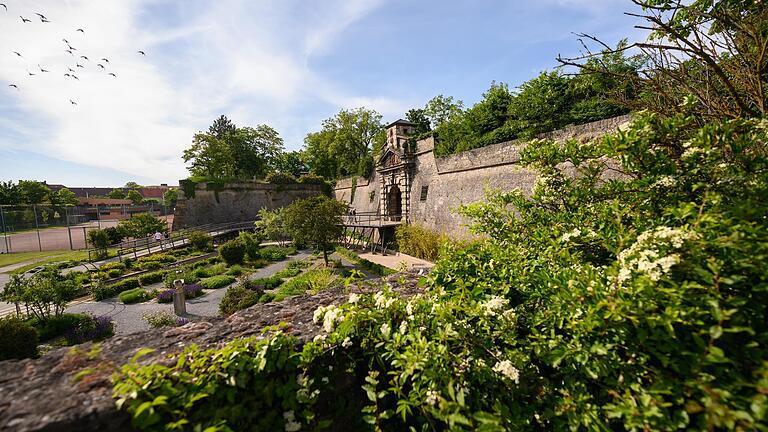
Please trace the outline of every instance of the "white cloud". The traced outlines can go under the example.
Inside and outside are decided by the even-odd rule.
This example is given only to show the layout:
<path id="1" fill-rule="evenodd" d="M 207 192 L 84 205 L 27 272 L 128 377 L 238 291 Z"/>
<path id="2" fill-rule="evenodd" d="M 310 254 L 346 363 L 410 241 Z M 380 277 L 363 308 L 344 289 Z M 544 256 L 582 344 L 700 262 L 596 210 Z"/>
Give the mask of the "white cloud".
<path id="1" fill-rule="evenodd" d="M 160 180 L 185 177 L 180 155 L 196 131 L 206 127 L 218 113 L 233 113 L 240 124 L 269 123 L 279 129 L 307 103 L 321 103 L 347 108 L 364 104 L 388 114 L 405 108 L 402 104 L 382 96 L 348 94 L 341 86 L 318 75 L 308 65 L 309 56 L 323 55 L 347 28 L 380 6 L 380 0 L 305 2 L 298 1 L 256 2 L 241 0 L 206 2 L 202 8 L 185 2 L 149 0 L 44 0 L 33 2 L 8 0 L 9 14 L 0 17 L 4 31 L 0 35 L 0 81 L 19 85 L 19 92 L 3 85 L 1 96 L 14 102 L 0 104 L 0 114 L 9 112 L 25 118 L 19 123 L 0 122 L 0 148 L 23 148 L 65 160 L 115 169 Z M 160 11 L 163 7 L 184 9 L 183 19 L 172 15 L 146 18 L 147 8 Z M 319 127 L 319 119 L 301 118 L 306 129 Z M 53 22 L 41 23 L 33 13 L 40 11 Z M 95 66 L 103 56 L 109 59 L 105 71 Z M 63 76 L 71 66 L 80 80 Z M 71 57 L 62 38 L 78 50 Z M 23 25 L 18 14 L 34 20 Z M 293 134 L 301 134 L 296 125 L 289 125 Z M 38 63 L 51 73 L 39 73 Z M 88 56 L 90 61 L 76 59 L 79 54 Z M 16 57 L 10 50 L 22 52 L 23 58 Z M 21 136 L 27 139 L 18 142 L 10 136 Z M 148 52 L 146 57 L 135 52 L 140 49 Z M 74 31 L 81 26 L 86 34 Z M 27 70 L 37 75 L 28 77 Z M 114 71 L 116 78 L 106 74 Z"/>

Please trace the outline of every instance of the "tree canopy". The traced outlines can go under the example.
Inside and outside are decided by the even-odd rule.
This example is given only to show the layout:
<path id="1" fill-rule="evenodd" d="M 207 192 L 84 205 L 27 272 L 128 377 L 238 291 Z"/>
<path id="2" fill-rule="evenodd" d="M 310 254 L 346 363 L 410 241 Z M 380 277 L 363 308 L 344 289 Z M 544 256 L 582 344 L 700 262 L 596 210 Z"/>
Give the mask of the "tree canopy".
<path id="1" fill-rule="evenodd" d="M 319 250 L 323 252 L 326 266 L 328 263 L 328 253 L 333 250 L 335 244 L 341 237 L 344 231 L 341 218 L 345 214 L 347 207 L 343 202 L 322 195 L 314 198 L 296 201 L 279 213 L 282 217 L 284 228 L 297 243 L 313 244 Z"/>
<path id="2" fill-rule="evenodd" d="M 378 153 L 383 146 L 386 138 L 381 115 L 374 110 L 363 108 L 359 108 L 351 110 L 342 110 L 335 116 L 324 121 L 321 131 L 311 133 L 306 136 L 304 155 L 311 172 L 327 179 L 335 179 L 351 175 L 369 176 L 372 171 L 373 165 L 373 155 Z"/>
<path id="3" fill-rule="evenodd" d="M 246 127 L 238 128 L 224 116 L 220 116 L 206 133 L 201 132 L 194 136 L 192 146 L 184 151 L 183 158 L 193 176 L 202 176 L 212 178 L 263 178 L 270 171 L 272 166 L 283 150 L 283 140 L 273 128 L 267 125 L 258 125 L 254 127 Z"/>

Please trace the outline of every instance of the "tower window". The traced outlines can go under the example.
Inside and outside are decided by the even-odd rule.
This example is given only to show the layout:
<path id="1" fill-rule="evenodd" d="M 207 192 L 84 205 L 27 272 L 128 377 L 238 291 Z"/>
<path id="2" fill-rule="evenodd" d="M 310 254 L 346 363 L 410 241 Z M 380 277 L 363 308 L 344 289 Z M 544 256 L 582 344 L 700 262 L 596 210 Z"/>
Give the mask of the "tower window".
<path id="1" fill-rule="evenodd" d="M 429 186 L 428 185 L 426 186 L 422 186 L 421 188 L 420 201 L 423 202 L 427 200 L 428 190 Z"/>

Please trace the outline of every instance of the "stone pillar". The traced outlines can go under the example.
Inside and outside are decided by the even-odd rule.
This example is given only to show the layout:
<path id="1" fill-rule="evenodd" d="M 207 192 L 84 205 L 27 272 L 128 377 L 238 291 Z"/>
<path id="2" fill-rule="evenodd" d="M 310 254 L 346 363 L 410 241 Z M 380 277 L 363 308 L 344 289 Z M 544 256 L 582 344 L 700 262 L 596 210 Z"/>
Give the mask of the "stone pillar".
<path id="1" fill-rule="evenodd" d="M 175 291 L 173 295 L 174 313 L 178 316 L 186 315 L 186 310 L 184 286 L 184 280 L 178 279 L 174 281 Z"/>

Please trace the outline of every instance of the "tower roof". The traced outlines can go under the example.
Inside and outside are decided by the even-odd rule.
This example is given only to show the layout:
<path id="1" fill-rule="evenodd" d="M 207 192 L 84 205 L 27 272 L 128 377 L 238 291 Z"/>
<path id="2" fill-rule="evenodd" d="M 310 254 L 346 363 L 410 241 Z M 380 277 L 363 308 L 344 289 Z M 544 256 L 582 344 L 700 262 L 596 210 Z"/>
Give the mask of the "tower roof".
<path id="1" fill-rule="evenodd" d="M 386 130 L 387 129 L 395 125 L 400 125 L 415 126 L 416 124 L 412 122 L 403 119 L 399 119 L 385 126 Z"/>

